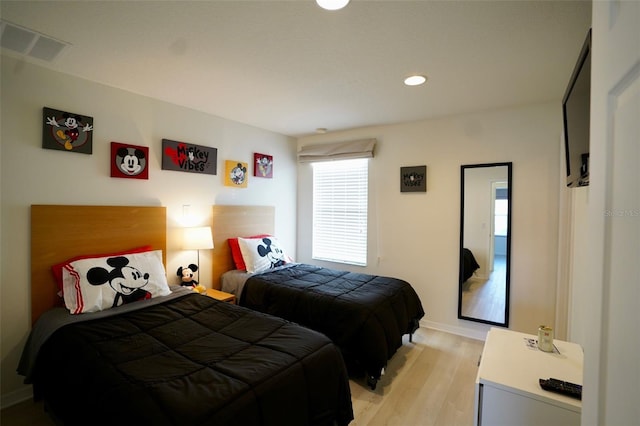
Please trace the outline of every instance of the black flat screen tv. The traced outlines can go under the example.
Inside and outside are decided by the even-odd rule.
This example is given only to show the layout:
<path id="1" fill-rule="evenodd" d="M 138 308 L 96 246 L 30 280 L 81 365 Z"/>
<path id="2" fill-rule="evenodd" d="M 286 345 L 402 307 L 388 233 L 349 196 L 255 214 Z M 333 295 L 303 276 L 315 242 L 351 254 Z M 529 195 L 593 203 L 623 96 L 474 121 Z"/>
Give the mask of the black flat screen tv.
<path id="1" fill-rule="evenodd" d="M 574 187 L 587 186 L 589 182 L 589 154 L 590 132 L 590 98 L 591 76 L 591 28 L 587 35 L 563 98 L 564 144 L 565 144 L 567 187 Z"/>

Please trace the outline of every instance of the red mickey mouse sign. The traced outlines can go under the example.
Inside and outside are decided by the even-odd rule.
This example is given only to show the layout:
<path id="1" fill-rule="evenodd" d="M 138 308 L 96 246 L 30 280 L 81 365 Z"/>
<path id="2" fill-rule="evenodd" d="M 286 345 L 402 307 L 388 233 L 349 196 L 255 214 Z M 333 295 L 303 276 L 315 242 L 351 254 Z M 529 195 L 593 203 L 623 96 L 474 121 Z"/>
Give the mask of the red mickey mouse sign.
<path id="1" fill-rule="evenodd" d="M 148 170 L 149 148 L 147 147 L 115 142 L 111 142 L 111 177 L 121 178 L 148 179 L 149 172 Z"/>

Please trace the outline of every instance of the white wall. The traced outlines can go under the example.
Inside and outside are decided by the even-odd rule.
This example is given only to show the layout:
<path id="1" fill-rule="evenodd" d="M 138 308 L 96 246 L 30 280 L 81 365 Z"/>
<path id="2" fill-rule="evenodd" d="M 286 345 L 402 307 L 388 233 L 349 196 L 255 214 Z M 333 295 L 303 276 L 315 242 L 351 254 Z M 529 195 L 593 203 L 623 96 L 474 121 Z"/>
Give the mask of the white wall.
<path id="1" fill-rule="evenodd" d="M 589 315 L 590 307 L 588 293 L 584 291 L 585 283 L 589 281 L 590 270 L 584 266 L 589 263 L 589 239 L 587 210 L 588 212 L 588 204 L 589 186 L 569 189 L 571 193 L 571 219 L 569 225 L 571 229 L 571 254 L 569 267 L 570 271 L 570 285 L 571 293 L 569 311 L 571 315 L 568 330 L 568 339 L 583 344 L 587 339 L 590 330 L 584 328 L 584 321 L 572 319 L 584 318 Z"/>
<path id="2" fill-rule="evenodd" d="M 395 276 L 408 280 L 416 289 L 426 310 L 425 325 L 476 337 L 483 337 L 488 326 L 457 319 L 458 283 L 458 256 L 460 209 L 460 165 L 467 164 L 513 161 L 512 269 L 511 274 L 510 328 L 524 332 L 535 333 L 539 324 L 554 324 L 555 312 L 559 189 L 561 185 L 558 149 L 562 131 L 561 106 L 558 102 L 395 125 L 373 127 L 301 138 L 297 145 L 369 138 L 377 138 L 375 157 L 371 161 L 369 263 L 364 272 Z M 316 264 L 311 258 L 311 166 L 302 163 L 298 168 L 298 260 Z M 427 193 L 401 193 L 399 187 L 400 166 L 427 165 Z"/>
<path id="3" fill-rule="evenodd" d="M 15 373 L 20 353 L 30 328 L 29 206 L 33 204 L 166 205 L 168 213 L 167 271 L 170 282 L 177 282 L 176 269 L 181 265 L 195 261 L 195 253 L 180 250 L 180 228 L 183 217 L 183 205 L 191 205 L 190 212 L 199 224 L 210 221 L 212 204 L 263 204 L 276 206 L 276 231 L 286 247 L 295 248 L 296 216 L 296 142 L 284 136 L 48 70 L 2 55 L 1 208 L 1 305 L 2 407 L 28 395 L 29 389 Z M 42 110 L 44 106 L 92 116 L 95 126 L 92 155 L 41 149 Z M 162 137 L 218 148 L 218 174 L 214 176 L 161 170 L 161 141 Z M 150 180 L 111 179 L 109 164 L 111 140 L 150 147 Z M 274 156 L 274 179 L 249 178 L 247 189 L 225 187 L 223 183 L 224 160 L 239 160 L 251 164 L 254 151 Z M 210 256 L 204 250 L 201 254 L 202 276 L 200 280 L 204 285 L 211 272 Z"/>
<path id="4" fill-rule="evenodd" d="M 638 424 L 640 409 L 638 394 L 640 387 L 640 317 L 637 312 L 640 298 L 640 171 L 637 164 L 640 159 L 640 40 L 640 1 L 593 1 L 593 13 L 590 130 L 590 185 L 578 204 L 584 210 L 580 212 L 582 239 L 574 240 L 576 245 L 584 242 L 584 247 L 574 258 L 574 268 L 584 269 L 584 282 L 574 282 L 573 294 L 581 293 L 582 310 L 571 314 L 572 328 L 584 348 L 585 357 L 582 425 L 627 425 Z"/>

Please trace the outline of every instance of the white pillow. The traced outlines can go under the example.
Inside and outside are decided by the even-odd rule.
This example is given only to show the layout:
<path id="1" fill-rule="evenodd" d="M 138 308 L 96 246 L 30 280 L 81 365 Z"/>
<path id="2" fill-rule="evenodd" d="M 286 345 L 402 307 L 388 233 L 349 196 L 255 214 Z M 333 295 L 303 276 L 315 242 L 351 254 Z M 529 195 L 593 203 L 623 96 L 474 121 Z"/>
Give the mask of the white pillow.
<path id="1" fill-rule="evenodd" d="M 253 273 L 260 272 L 283 265 L 293 260 L 287 255 L 279 242 L 275 237 L 270 236 L 262 238 L 252 238 L 248 239 L 242 238 L 238 238 L 239 245 L 246 268 L 247 272 Z"/>
<path id="2" fill-rule="evenodd" d="M 64 265 L 63 270 L 63 289 L 65 304 L 72 314 L 100 311 L 124 304 L 159 296 L 168 295 L 170 292 L 162 259 L 162 250 L 158 250 L 124 255 L 83 259 Z"/>

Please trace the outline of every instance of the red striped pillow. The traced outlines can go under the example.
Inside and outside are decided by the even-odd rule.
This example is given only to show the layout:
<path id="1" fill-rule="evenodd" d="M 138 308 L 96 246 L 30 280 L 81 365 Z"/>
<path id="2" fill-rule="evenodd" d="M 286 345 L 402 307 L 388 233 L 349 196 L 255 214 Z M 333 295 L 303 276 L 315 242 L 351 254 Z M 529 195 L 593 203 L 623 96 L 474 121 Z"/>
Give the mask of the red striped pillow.
<path id="1" fill-rule="evenodd" d="M 154 297 L 168 295 L 170 292 L 162 259 L 162 250 L 156 250 L 117 256 L 82 259 L 69 263 L 63 267 L 63 280 L 65 305 L 73 315 L 87 312 L 95 312 L 126 304 L 148 299 Z"/>
<path id="2" fill-rule="evenodd" d="M 62 271 L 65 266 L 70 263 L 79 260 L 93 258 L 98 258 L 116 256 L 120 256 L 129 254 L 134 253 L 139 253 L 148 251 L 152 251 L 154 249 L 149 245 L 113 253 L 109 253 L 92 255 L 81 255 L 67 260 L 58 264 L 52 266 L 51 269 L 58 288 L 60 292 L 60 296 L 62 296 L 63 290 L 63 273 Z"/>

